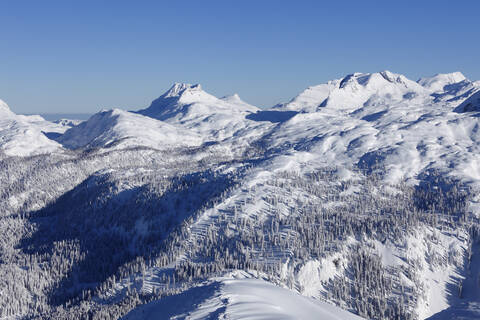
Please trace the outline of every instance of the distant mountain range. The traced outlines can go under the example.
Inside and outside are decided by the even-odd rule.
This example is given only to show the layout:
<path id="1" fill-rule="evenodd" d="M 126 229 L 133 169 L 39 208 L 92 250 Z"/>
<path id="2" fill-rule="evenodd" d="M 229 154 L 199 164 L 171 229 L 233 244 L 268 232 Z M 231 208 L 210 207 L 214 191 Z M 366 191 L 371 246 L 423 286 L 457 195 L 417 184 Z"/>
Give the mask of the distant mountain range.
<path id="1" fill-rule="evenodd" d="M 76 116 L 51 122 L 39 116 L 16 115 L 0 100 L 0 318 L 108 319 L 179 318 L 204 319 L 242 319 L 249 316 L 256 319 L 305 318 L 312 312 L 324 319 L 451 319 L 455 313 L 469 319 L 480 318 L 477 279 L 480 269 L 479 225 L 480 203 L 480 82 L 467 79 L 460 73 L 440 74 L 415 81 L 385 70 L 377 73 L 356 73 L 308 88 L 289 101 L 264 110 L 242 101 L 237 94 L 221 98 L 206 93 L 200 85 L 177 83 L 144 109 L 128 111 L 119 109 L 103 110 L 83 120 Z"/>

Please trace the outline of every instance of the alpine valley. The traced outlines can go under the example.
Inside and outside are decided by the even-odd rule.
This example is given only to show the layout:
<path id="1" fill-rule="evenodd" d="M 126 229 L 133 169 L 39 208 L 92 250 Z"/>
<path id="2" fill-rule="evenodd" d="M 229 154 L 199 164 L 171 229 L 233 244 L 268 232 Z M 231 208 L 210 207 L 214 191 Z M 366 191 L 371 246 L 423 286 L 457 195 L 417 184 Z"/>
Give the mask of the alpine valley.
<path id="1" fill-rule="evenodd" d="M 401 75 L 385 71 L 377 73 L 356 73 L 306 89 L 290 101 L 264 110 L 246 103 L 237 95 L 218 98 L 204 91 L 200 85 L 177 83 L 148 106 L 130 111 L 115 109 L 100 111 L 84 122 L 69 118 L 51 123 L 38 116 L 16 115 L 0 100 L 0 319 L 418 319 L 479 319 L 480 311 L 480 82 L 469 81 L 459 72 L 412 81 Z"/>

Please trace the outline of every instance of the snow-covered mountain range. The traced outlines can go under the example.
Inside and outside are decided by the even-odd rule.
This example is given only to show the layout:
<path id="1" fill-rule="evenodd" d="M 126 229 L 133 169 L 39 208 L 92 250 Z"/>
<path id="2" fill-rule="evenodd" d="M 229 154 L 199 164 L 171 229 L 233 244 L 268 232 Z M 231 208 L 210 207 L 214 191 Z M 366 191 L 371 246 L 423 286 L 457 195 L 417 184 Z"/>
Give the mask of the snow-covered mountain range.
<path id="1" fill-rule="evenodd" d="M 461 73 L 441 74 L 416 81 L 385 70 L 377 73 L 356 73 L 306 89 L 289 101 L 264 110 L 242 101 L 237 94 L 221 98 L 209 94 L 199 85 L 177 83 L 148 106 L 130 111 L 115 109 L 102 111 L 82 122 L 49 122 L 38 116 L 16 115 L 0 100 L 0 283 L 0 317 L 25 318 L 104 318 L 140 319 L 170 317 L 200 319 L 221 318 L 284 319 L 307 318 L 314 312 L 326 319 L 354 319 L 358 317 L 377 319 L 445 319 L 458 312 L 473 318 L 479 315 L 474 306 L 480 303 L 480 287 L 471 284 L 479 273 L 480 159 L 480 82 L 466 79 Z"/>

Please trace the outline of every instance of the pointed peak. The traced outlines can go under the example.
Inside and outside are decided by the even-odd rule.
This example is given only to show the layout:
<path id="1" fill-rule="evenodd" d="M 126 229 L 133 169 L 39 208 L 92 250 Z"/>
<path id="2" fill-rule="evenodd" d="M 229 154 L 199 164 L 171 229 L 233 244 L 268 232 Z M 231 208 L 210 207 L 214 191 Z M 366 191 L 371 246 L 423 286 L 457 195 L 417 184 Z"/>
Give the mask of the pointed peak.
<path id="1" fill-rule="evenodd" d="M 387 70 L 385 70 L 378 73 L 386 80 L 390 82 L 398 82 L 399 78 L 400 80 L 402 76 L 397 74 L 395 74 Z"/>
<path id="2" fill-rule="evenodd" d="M 163 96 L 164 98 L 181 96 L 185 91 L 202 91 L 202 88 L 200 84 L 190 85 L 192 84 L 184 83 L 174 83 L 174 84 Z"/>
<path id="3" fill-rule="evenodd" d="M 372 73 L 353 73 L 346 76 L 340 80 L 339 84 L 339 88 L 344 88 L 350 85 L 354 85 L 354 86 L 358 84 L 364 86 L 373 86 L 382 85 L 386 81 L 395 84 L 404 84 L 409 81 L 405 76 L 388 71 L 389 70 L 384 70 L 384 71 Z"/>

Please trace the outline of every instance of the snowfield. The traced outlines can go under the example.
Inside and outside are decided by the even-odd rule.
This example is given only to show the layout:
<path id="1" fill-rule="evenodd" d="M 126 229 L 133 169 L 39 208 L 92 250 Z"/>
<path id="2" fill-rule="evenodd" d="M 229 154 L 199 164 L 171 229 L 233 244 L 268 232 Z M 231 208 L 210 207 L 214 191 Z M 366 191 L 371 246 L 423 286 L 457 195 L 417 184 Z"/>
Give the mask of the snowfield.
<path id="1" fill-rule="evenodd" d="M 56 142 L 49 139 L 42 133 L 42 129 L 54 132 L 63 132 L 67 129 L 44 120 L 39 116 L 28 116 L 16 115 L 11 111 L 6 103 L 0 100 L 0 157 L 2 152 L 8 156 L 26 156 L 59 151 L 61 145 Z"/>
<path id="2" fill-rule="evenodd" d="M 307 89 L 289 101 L 264 110 L 242 101 L 237 94 L 218 98 L 204 91 L 200 85 L 177 83 L 147 107 L 138 111 L 104 110 L 83 121 L 64 120 L 53 124 L 38 116 L 17 116 L 0 100 L 0 318 L 4 318 L 191 319 L 471 319 L 478 318 L 480 257 L 478 246 L 480 238 L 480 82 L 467 79 L 460 73 L 440 74 L 415 81 L 385 70 L 377 73 L 355 73 Z"/>
<path id="3" fill-rule="evenodd" d="M 298 319 L 353 320 L 361 318 L 332 305 L 302 296 L 287 289 L 280 288 L 263 280 L 253 279 L 225 279 L 195 287 L 177 296 L 173 296 L 146 305 L 136 309 L 123 318 L 124 320 L 157 319 L 238 319 L 286 319 Z"/>
<path id="4" fill-rule="evenodd" d="M 191 146 L 200 145 L 202 141 L 201 137 L 195 134 L 156 120 L 129 112 L 117 109 L 95 114 L 89 119 L 70 129 L 58 139 L 65 147 L 75 149 L 83 147 L 95 148 L 96 147 L 109 148 L 113 147 L 144 146 L 155 148 L 166 148 L 174 146 Z"/>

